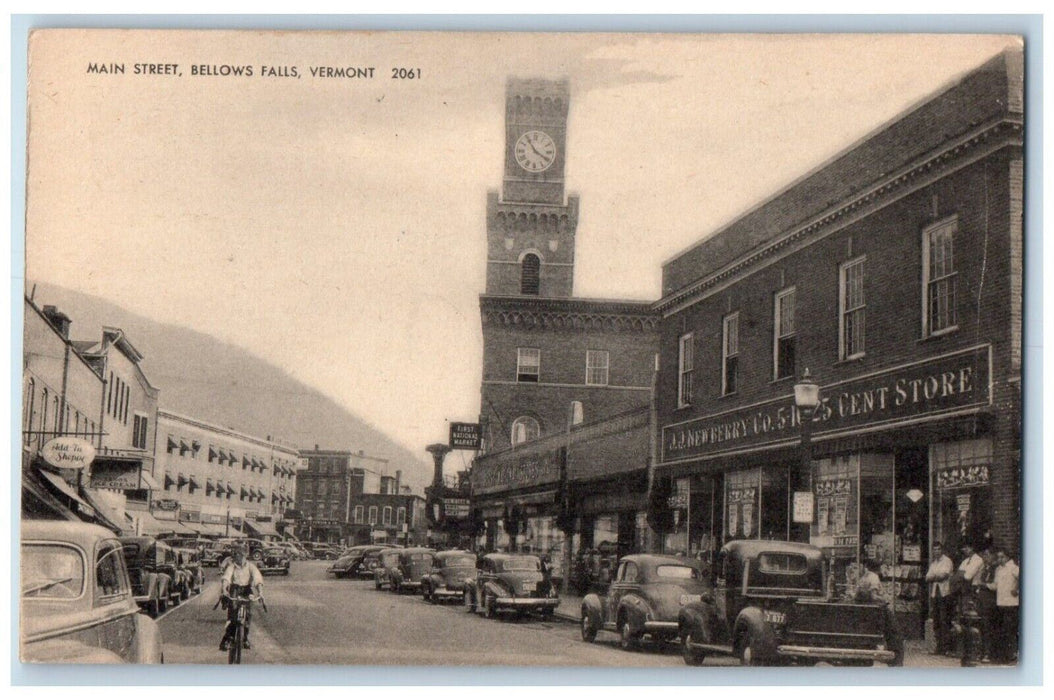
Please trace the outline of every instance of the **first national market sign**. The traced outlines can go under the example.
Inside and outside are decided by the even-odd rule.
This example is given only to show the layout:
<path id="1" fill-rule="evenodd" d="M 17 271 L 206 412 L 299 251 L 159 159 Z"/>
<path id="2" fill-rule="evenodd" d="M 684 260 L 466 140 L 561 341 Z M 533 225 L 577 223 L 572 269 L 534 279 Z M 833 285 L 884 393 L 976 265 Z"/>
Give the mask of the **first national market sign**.
<path id="1" fill-rule="evenodd" d="M 974 409 L 991 403 L 990 377 L 990 346 L 986 345 L 821 387 L 821 401 L 812 430 L 814 436 L 819 437 L 887 425 L 891 426 Z M 708 457 L 798 439 L 801 433 L 801 419 L 790 395 L 779 399 L 663 427 L 662 432 L 662 462 L 674 462 L 701 457 Z"/>

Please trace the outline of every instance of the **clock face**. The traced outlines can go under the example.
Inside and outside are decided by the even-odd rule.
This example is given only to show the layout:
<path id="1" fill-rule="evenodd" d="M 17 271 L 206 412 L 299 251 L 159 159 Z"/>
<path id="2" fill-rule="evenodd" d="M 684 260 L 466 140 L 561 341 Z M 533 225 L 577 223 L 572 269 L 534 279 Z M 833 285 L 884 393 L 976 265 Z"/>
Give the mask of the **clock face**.
<path id="1" fill-rule="evenodd" d="M 546 133 L 536 130 L 531 130 L 522 134 L 516 142 L 514 151 L 517 163 L 525 170 L 535 173 L 545 171 L 553 164 L 556 154 L 556 145 L 552 138 Z"/>

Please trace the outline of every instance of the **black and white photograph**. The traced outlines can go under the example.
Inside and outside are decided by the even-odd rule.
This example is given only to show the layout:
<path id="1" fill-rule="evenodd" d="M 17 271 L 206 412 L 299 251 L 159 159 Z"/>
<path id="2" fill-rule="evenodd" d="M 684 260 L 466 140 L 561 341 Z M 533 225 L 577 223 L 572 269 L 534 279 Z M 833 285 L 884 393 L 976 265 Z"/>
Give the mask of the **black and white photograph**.
<path id="1" fill-rule="evenodd" d="M 1018 669 L 1020 654 L 1024 559 L 1022 402 L 1025 217 L 1025 37 L 1003 33 L 779 34 L 44 29 L 28 37 L 25 209 L 21 397 L 21 492 L 11 498 L 19 518 L 17 656 L 23 664 L 113 664 L 635 668 L 676 670 L 682 682 L 706 683 L 707 669 L 745 666 L 942 668 L 953 683 L 971 668 Z"/>

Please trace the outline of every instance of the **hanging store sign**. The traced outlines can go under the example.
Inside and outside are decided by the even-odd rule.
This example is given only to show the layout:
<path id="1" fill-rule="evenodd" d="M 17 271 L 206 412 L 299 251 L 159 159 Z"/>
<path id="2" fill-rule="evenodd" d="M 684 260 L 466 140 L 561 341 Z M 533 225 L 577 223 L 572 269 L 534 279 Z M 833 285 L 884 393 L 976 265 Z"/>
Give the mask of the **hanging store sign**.
<path id="1" fill-rule="evenodd" d="M 978 347 L 824 386 L 820 392 L 821 400 L 813 426 L 813 438 L 852 432 L 858 429 L 900 424 L 991 405 L 990 345 Z M 727 453 L 800 439 L 801 419 L 790 395 L 774 400 L 664 427 L 662 431 L 662 461 L 672 462 Z"/>
<path id="2" fill-rule="evenodd" d="M 60 436 L 48 440 L 41 449 L 40 455 L 46 463 L 56 468 L 67 469 L 82 469 L 88 467 L 96 457 L 96 450 L 89 442 L 81 438 L 66 436 Z"/>
<path id="3" fill-rule="evenodd" d="M 449 445 L 452 449 L 458 449 L 479 450 L 481 447 L 481 427 L 479 423 L 469 423 L 453 422 L 450 424 Z"/>

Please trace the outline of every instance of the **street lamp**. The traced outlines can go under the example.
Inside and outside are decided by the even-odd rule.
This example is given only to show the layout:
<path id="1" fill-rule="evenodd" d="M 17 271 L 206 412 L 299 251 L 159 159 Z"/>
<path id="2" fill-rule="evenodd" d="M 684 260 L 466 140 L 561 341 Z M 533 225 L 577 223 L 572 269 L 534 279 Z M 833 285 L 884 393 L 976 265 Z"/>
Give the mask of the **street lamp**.
<path id="1" fill-rule="evenodd" d="M 816 411 L 820 404 L 819 392 L 820 388 L 810 375 L 808 368 L 805 368 L 800 380 L 794 385 L 794 402 L 799 415 L 801 430 L 801 465 L 799 479 L 808 479 L 811 472 L 811 426 L 816 416 Z M 790 533 L 790 527 L 788 523 L 788 536 Z"/>

